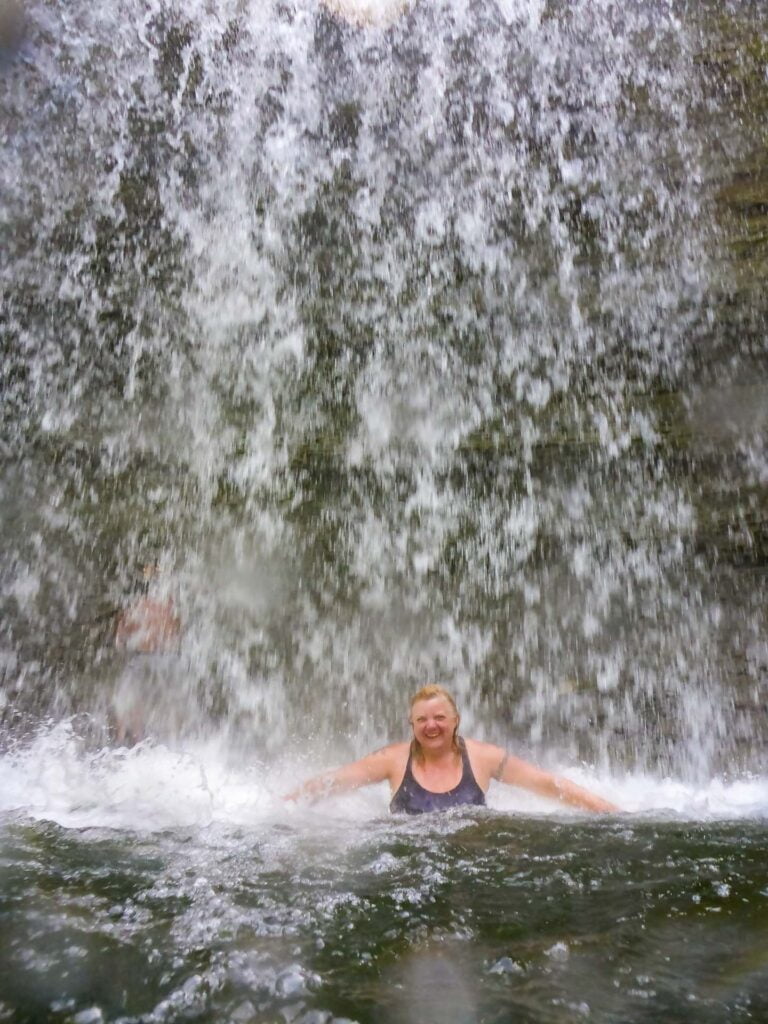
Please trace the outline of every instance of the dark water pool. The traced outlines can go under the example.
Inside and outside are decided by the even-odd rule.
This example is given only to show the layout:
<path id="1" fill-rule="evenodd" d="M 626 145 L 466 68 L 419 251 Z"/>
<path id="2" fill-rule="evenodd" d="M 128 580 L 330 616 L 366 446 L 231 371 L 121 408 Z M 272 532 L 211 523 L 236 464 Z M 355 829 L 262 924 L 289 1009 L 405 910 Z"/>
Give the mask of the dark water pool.
<path id="1" fill-rule="evenodd" d="M 434 817 L 419 822 L 388 819 L 348 820 L 317 808 L 285 823 L 274 819 L 248 827 L 171 828 L 158 833 L 102 828 L 73 829 L 11 813 L 3 818 L 0 843 L 0 1019 L 10 1021 L 221 1021 L 317 1024 L 346 1019 L 367 1022 L 739 1021 L 768 1019 L 768 827 L 764 820 L 718 821 L 652 820 L 631 815 L 607 820 L 521 815 L 492 811 Z"/>

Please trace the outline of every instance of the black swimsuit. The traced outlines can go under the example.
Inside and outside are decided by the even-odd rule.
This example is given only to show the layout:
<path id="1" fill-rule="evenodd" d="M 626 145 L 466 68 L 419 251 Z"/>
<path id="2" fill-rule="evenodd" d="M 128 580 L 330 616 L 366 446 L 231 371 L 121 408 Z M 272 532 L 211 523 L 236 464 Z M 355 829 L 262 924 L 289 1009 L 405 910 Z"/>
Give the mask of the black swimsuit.
<path id="1" fill-rule="evenodd" d="M 412 752 L 409 755 L 403 779 L 390 804 L 390 811 L 416 814 L 447 809 L 466 804 L 481 806 L 485 806 L 485 794 L 474 777 L 463 738 L 459 740 L 462 762 L 462 775 L 458 784 L 452 790 L 437 793 L 427 790 L 417 782 L 412 773 Z"/>

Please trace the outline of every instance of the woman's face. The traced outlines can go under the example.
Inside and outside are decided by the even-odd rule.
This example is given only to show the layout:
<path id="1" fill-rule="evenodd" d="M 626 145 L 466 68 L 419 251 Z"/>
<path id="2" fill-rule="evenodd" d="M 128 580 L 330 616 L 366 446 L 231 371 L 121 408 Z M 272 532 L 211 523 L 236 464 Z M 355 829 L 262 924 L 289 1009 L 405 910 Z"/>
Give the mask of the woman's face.
<path id="1" fill-rule="evenodd" d="M 454 734 L 457 728 L 459 719 L 449 702 L 444 697 L 436 696 L 428 699 L 416 701 L 411 708 L 411 722 L 415 738 L 423 749 L 437 751 L 451 746 Z"/>

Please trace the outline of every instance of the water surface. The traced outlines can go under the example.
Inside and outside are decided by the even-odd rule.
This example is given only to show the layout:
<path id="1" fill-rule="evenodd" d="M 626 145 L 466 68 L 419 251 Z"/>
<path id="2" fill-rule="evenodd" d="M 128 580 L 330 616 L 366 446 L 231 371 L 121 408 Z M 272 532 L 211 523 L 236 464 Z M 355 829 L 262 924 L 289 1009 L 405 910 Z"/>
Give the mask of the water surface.
<path id="1" fill-rule="evenodd" d="M 179 754 L 153 745 L 88 758 L 63 739 L 48 736 L 33 758 L 3 759 L 4 806 L 24 798 L 31 809 L 3 810 L 0 835 L 2 960 L 0 986 L 5 1020 L 223 1021 L 402 1021 L 721 1021 L 759 1020 L 766 1011 L 768 912 L 768 789 L 760 780 L 701 789 L 652 778 L 614 780 L 579 777 L 629 808 L 623 815 L 598 818 L 557 811 L 530 796 L 495 786 L 487 807 L 413 819 L 389 816 L 381 787 L 312 807 L 285 805 L 278 797 L 294 774 L 231 766 L 209 750 Z"/>

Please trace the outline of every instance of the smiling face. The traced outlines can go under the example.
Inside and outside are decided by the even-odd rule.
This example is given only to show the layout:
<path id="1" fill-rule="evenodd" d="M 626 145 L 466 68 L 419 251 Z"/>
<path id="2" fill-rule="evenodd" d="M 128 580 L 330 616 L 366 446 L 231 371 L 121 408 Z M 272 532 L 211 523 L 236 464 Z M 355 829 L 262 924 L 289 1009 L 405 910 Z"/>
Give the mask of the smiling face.
<path id="1" fill-rule="evenodd" d="M 455 735 L 458 729 L 459 717 L 451 703 L 445 696 L 435 696 L 426 699 L 416 700 L 411 707 L 411 722 L 415 739 L 423 752 L 438 753 L 453 747 Z"/>

